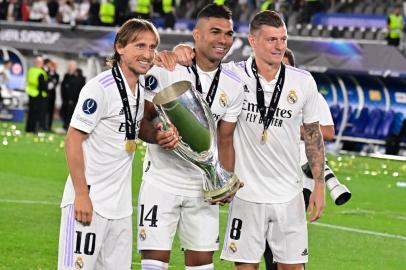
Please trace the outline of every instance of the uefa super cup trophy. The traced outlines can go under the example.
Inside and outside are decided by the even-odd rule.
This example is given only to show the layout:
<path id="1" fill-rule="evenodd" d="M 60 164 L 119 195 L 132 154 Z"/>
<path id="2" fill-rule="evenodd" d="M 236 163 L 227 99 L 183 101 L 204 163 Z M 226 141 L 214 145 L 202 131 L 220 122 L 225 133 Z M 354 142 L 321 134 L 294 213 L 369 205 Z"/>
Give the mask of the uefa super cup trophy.
<path id="1" fill-rule="evenodd" d="M 223 200 L 238 190 L 240 186 L 240 182 L 235 174 L 224 169 L 218 160 L 217 137 L 215 122 L 209 107 L 189 81 L 179 81 L 165 88 L 154 96 L 153 102 L 165 127 L 169 124 L 173 124 L 177 129 L 182 139 L 178 145 L 173 151 L 182 158 L 192 163 L 202 169 L 205 175 L 203 183 L 204 196 L 206 200 L 214 202 Z"/>

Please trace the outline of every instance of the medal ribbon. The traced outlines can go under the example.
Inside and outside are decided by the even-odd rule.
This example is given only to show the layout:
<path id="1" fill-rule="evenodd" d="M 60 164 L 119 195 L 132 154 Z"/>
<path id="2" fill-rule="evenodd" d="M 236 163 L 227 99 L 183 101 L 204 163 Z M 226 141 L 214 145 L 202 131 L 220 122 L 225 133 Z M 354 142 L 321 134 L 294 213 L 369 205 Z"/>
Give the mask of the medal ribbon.
<path id="1" fill-rule="evenodd" d="M 132 116 L 125 87 L 124 81 L 122 77 L 117 64 L 114 64 L 113 68 L 112 69 L 112 73 L 119 91 L 123 106 L 125 117 L 126 122 L 125 123 L 126 135 L 126 139 L 129 140 L 135 140 L 136 135 L 134 118 L 133 120 Z M 137 99 L 136 104 L 135 119 L 137 116 L 139 107 L 140 97 L 140 86 L 138 81 L 137 84 Z"/>
<path id="2" fill-rule="evenodd" d="M 219 79 L 221 71 L 221 65 L 220 63 L 214 77 L 209 90 L 206 97 L 206 100 L 210 108 L 211 108 L 213 102 L 215 97 L 219 81 Z M 191 67 L 192 70 L 195 75 L 196 81 L 196 88 L 198 92 L 202 94 L 203 93 L 202 88 L 197 69 L 196 62 L 195 58 L 193 58 L 193 63 Z"/>
<path id="3" fill-rule="evenodd" d="M 259 77 L 257 70 L 257 66 L 254 58 L 253 57 L 252 66 L 252 71 L 256 79 L 257 83 L 257 89 L 256 93 L 257 97 L 258 108 L 263 121 L 264 131 L 267 130 L 271 122 L 276 111 L 277 105 L 279 101 L 281 94 L 285 78 L 285 65 L 281 62 L 281 69 L 275 87 L 271 100 L 269 108 L 267 114 L 266 111 L 264 93 L 264 91 L 261 85 Z"/>

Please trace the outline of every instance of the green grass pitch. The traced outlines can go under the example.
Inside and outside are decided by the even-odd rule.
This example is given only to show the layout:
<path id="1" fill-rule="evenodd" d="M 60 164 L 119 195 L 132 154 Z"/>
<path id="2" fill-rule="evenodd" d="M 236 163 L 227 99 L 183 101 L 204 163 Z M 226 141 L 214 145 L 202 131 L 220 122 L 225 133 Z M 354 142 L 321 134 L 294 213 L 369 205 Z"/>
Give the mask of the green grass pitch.
<path id="1" fill-rule="evenodd" d="M 309 245 L 310 261 L 306 269 L 311 270 L 373 270 L 406 269 L 406 187 L 399 187 L 398 182 L 406 182 L 406 162 L 377 159 L 347 155 L 329 157 L 330 164 L 340 181 L 349 187 L 353 194 L 351 201 L 343 206 L 335 206 L 327 196 L 327 206 L 323 216 L 318 223 L 309 225 Z M 64 151 L 63 136 L 52 134 L 44 134 L 40 136 L 26 135 L 21 131 L 21 126 L 3 122 L 0 125 L 0 269 L 56 269 L 60 214 L 59 205 L 67 175 L 67 169 Z M 133 191 L 133 205 L 137 203 L 137 194 L 140 184 L 143 145 L 134 160 Z M 183 255 L 176 239 L 171 256 L 170 269 L 183 269 Z M 219 253 L 215 252 L 215 269 L 233 269 L 232 264 L 219 260 Z M 136 250 L 136 241 L 134 241 L 133 269 L 140 269 L 140 258 Z M 227 207 L 221 207 L 221 239 L 227 218 Z M 265 269 L 262 263 L 260 269 Z"/>

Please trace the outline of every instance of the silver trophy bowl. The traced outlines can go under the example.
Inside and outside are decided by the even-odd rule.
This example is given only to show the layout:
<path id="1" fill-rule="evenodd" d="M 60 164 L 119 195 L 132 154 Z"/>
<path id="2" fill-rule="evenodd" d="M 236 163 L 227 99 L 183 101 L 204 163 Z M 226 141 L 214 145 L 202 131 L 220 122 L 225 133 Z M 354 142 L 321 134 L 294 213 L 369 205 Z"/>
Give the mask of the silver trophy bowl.
<path id="1" fill-rule="evenodd" d="M 232 172 L 225 170 L 218 159 L 217 138 L 217 133 L 215 123 L 210 108 L 206 102 L 194 88 L 192 84 L 188 81 L 179 81 L 165 88 L 154 96 L 153 102 L 165 129 L 171 124 L 176 127 L 182 139 L 173 151 L 182 158 L 190 162 L 201 169 L 204 172 L 203 185 L 204 196 L 206 200 L 213 202 L 220 201 L 235 193 L 240 188 L 240 182 L 237 176 Z"/>

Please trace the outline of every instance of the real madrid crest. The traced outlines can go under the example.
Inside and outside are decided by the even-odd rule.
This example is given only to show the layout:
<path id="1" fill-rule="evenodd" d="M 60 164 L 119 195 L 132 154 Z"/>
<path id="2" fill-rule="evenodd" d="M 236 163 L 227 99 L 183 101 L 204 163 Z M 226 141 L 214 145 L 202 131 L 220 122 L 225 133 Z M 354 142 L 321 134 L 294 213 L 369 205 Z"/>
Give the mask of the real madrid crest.
<path id="1" fill-rule="evenodd" d="M 83 258 L 80 256 L 78 256 L 75 261 L 75 268 L 79 270 L 83 268 L 84 266 Z"/>
<path id="2" fill-rule="evenodd" d="M 229 245 L 229 249 L 234 253 L 237 251 L 237 247 L 235 242 L 231 242 Z"/>
<path id="3" fill-rule="evenodd" d="M 143 241 L 146 239 L 146 232 L 144 228 L 141 228 L 139 234 L 139 238 L 142 242 Z"/>
<path id="4" fill-rule="evenodd" d="M 288 103 L 293 104 L 297 102 L 298 98 L 295 90 L 290 90 L 292 91 L 289 91 L 287 98 Z"/>
<path id="5" fill-rule="evenodd" d="M 223 92 L 221 92 L 219 99 L 219 103 L 221 107 L 226 107 L 227 103 L 228 103 L 228 99 L 227 95 Z"/>

